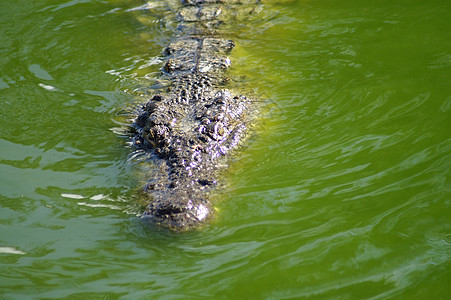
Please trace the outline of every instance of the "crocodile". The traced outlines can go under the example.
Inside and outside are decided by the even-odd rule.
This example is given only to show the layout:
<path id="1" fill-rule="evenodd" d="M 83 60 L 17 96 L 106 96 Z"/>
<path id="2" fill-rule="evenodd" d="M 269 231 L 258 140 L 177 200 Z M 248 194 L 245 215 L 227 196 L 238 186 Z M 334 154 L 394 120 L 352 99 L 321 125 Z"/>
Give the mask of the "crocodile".
<path id="1" fill-rule="evenodd" d="M 184 230 L 196 228 L 212 219 L 215 211 L 211 199 L 211 192 L 218 187 L 218 176 L 228 165 L 230 153 L 238 147 L 248 133 L 252 121 L 257 112 L 254 99 L 240 94 L 236 94 L 225 87 L 229 81 L 225 71 L 232 65 L 228 56 L 236 44 L 220 30 L 225 26 L 225 19 L 231 15 L 252 13 L 259 0 L 168 0 L 168 4 L 177 11 L 178 30 L 177 35 L 164 50 L 165 58 L 161 76 L 168 83 L 165 90 L 154 94 L 149 101 L 140 107 L 133 124 L 132 145 L 136 148 L 151 154 L 154 167 L 146 176 L 146 182 L 143 191 L 149 199 L 142 217 L 171 230 Z"/>

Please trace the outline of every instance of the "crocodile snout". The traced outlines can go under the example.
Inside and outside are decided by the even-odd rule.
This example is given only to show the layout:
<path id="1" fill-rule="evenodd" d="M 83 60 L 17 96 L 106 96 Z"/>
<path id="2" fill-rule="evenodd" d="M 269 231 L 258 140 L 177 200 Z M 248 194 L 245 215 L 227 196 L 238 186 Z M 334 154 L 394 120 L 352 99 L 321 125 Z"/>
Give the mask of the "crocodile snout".
<path id="1" fill-rule="evenodd" d="M 199 226 L 212 216 L 212 210 L 208 201 L 200 198 L 186 198 L 185 195 L 176 194 L 171 197 L 167 197 L 163 199 L 155 199 L 148 205 L 144 215 L 145 217 L 158 224 L 173 230 L 185 230 Z"/>

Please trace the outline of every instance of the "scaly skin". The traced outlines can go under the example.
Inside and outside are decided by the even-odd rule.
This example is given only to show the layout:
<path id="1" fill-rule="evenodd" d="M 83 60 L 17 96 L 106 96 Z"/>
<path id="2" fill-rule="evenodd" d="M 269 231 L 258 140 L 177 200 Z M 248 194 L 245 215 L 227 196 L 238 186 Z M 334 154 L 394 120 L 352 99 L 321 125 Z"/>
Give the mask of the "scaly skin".
<path id="1" fill-rule="evenodd" d="M 245 136 L 255 109 L 248 98 L 242 95 L 234 95 L 226 89 L 218 88 L 228 81 L 223 71 L 231 65 L 228 55 L 234 46 L 234 41 L 211 34 L 224 23 L 220 19 L 227 9 L 236 10 L 239 4 L 256 1 L 184 0 L 179 7 L 180 34 L 165 50 L 167 60 L 163 67 L 164 77 L 170 81 L 168 92 L 155 95 L 150 101 L 143 106 L 134 123 L 136 131 L 133 137 L 133 143 L 136 147 L 154 154 L 155 170 L 148 177 L 144 192 L 149 195 L 149 201 L 144 216 L 165 227 L 175 230 L 184 230 L 199 226 L 211 218 L 214 210 L 209 199 L 209 193 L 217 184 L 218 173 L 226 167 L 228 154 L 238 146 Z"/>

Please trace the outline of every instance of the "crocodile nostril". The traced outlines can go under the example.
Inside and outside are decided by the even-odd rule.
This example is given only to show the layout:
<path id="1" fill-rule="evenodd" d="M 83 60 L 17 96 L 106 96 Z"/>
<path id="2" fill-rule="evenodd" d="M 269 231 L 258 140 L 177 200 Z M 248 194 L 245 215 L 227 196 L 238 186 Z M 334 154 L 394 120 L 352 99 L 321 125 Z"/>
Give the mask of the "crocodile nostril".
<path id="1" fill-rule="evenodd" d="M 166 215 L 178 214 L 183 212 L 183 208 L 181 207 L 175 206 L 171 204 L 169 205 L 161 206 L 156 209 L 155 211 L 155 215 L 160 217 Z"/>

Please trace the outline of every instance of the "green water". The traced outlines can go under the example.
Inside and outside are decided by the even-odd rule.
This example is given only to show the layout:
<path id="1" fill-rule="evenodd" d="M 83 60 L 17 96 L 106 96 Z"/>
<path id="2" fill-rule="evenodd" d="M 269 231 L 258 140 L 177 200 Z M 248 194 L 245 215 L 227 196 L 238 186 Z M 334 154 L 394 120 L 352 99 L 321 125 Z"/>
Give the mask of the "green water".
<path id="1" fill-rule="evenodd" d="M 147 299 L 227 298 L 242 299 L 448 299 L 451 292 L 450 202 L 451 132 L 451 5 L 446 0 L 377 1 L 337 0 L 267 1 L 256 14 L 230 34 L 238 43 L 232 58 L 237 86 L 265 100 L 264 119 L 226 176 L 228 188 L 218 196 L 218 219 L 202 230 L 180 234 L 164 232 L 145 224 L 135 216 L 138 184 L 126 139 L 121 134 L 123 111 L 148 86 L 154 84 L 161 64 L 161 50 L 175 33 L 173 14 L 154 0 L 151 12 L 127 10 L 145 3 L 140 1 L 58 0 L 20 1 L 0 1 L 0 299 L 98 298 Z"/>

